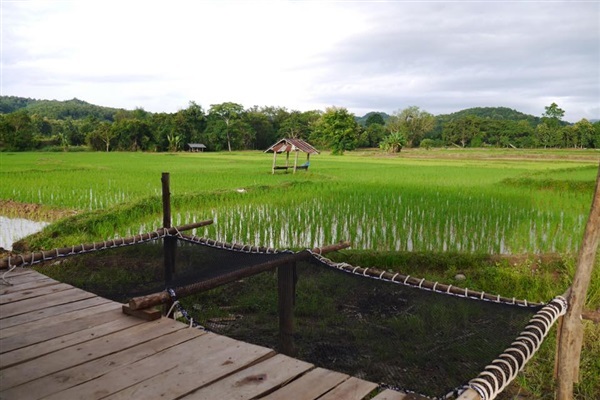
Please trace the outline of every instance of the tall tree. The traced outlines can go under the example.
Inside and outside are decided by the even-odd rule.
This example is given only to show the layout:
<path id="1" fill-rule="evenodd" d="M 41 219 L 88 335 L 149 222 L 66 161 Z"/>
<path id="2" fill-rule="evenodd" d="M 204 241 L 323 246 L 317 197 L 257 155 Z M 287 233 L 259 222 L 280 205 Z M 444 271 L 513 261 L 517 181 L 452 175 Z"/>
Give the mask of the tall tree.
<path id="1" fill-rule="evenodd" d="M 593 125 L 587 119 L 583 118 L 572 126 L 574 133 L 574 147 L 577 147 L 577 145 L 582 148 L 594 147 L 594 136 L 596 133 Z"/>
<path id="2" fill-rule="evenodd" d="M 231 142 L 232 144 L 232 132 L 231 128 L 234 120 L 239 119 L 244 110 L 243 106 L 239 104 L 230 102 L 226 102 L 224 103 L 211 105 L 209 112 L 209 115 L 217 116 L 222 119 L 225 124 L 225 132 L 227 141 L 227 145 L 228 151 L 232 152 Z"/>
<path id="3" fill-rule="evenodd" d="M 358 125 L 353 114 L 349 113 L 346 108 L 338 107 L 329 107 L 321 116 L 314 126 L 313 136 L 315 140 L 331 148 L 332 154 L 341 155 L 347 150 L 352 150 L 356 148 L 358 141 Z"/>
<path id="4" fill-rule="evenodd" d="M 456 119 L 445 123 L 443 127 L 443 132 L 442 136 L 445 141 L 450 144 L 460 144 L 464 149 L 480 131 L 481 118 L 471 115 L 468 116 Z"/>
<path id="5" fill-rule="evenodd" d="M 247 149 L 265 149 L 269 147 L 275 139 L 276 134 L 273 128 L 273 126 L 268 116 L 261 112 L 257 106 L 245 111 L 242 120 L 248 125 L 248 129 L 251 130 L 250 134 L 245 135 L 245 142 L 252 138 L 254 139 L 250 143 L 245 143 L 244 147 Z"/>
<path id="6" fill-rule="evenodd" d="M 542 115 L 542 123 L 537 126 L 536 132 L 541 145 L 545 148 L 559 146 L 563 140 L 564 133 L 562 127 L 563 129 L 562 119 L 565 113 L 565 111 L 559 108 L 557 104 L 553 102 L 550 106 L 545 106 L 545 111 Z"/>
<path id="7" fill-rule="evenodd" d="M 29 114 L 26 110 L 22 109 L 6 115 L 0 115 L 2 118 L 0 125 L 0 145 L 4 148 L 10 150 L 26 150 L 35 148 L 34 137 L 34 133 L 35 127 Z"/>
<path id="8" fill-rule="evenodd" d="M 87 143 L 92 149 L 97 150 L 104 150 L 108 153 L 116 137 L 116 131 L 111 128 L 111 124 L 107 122 L 100 122 L 93 131 L 89 133 L 86 139 Z"/>
<path id="9" fill-rule="evenodd" d="M 559 108 L 557 104 L 553 102 L 550 106 L 546 106 L 544 114 L 543 113 L 542 118 L 545 118 L 550 119 L 556 121 L 561 121 L 564 116 L 565 112 L 565 111 L 560 108 Z"/>
<path id="10" fill-rule="evenodd" d="M 383 117 L 380 113 L 371 113 L 367 118 L 365 124 L 366 127 L 369 127 L 374 124 L 381 125 L 381 126 L 385 125 L 385 121 Z"/>
<path id="11" fill-rule="evenodd" d="M 434 128 L 435 124 L 435 117 L 431 114 L 424 110 L 420 110 L 420 108 L 416 106 L 410 106 L 410 107 L 397 111 L 388 119 L 387 124 L 390 132 L 397 132 L 401 131 L 406 134 L 407 144 L 411 147 L 416 146 L 423 136 Z"/>

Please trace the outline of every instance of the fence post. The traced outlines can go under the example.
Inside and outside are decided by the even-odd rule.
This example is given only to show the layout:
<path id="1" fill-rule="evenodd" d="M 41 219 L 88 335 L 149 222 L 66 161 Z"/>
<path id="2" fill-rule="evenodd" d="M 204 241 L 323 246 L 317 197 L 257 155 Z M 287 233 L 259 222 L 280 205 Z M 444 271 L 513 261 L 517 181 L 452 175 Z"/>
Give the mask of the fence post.
<path id="1" fill-rule="evenodd" d="M 579 368 L 583 337 L 583 326 L 581 318 L 591 277 L 600 238 L 600 164 L 599 166 L 594 195 L 588 220 L 586 225 L 585 232 L 578 256 L 577 267 L 571 288 L 566 294 L 568 305 L 567 313 L 563 316 L 558 333 L 558 351 L 556 357 L 557 374 L 558 378 L 556 396 L 557 400 L 568 400 L 573 399 L 573 384 L 578 382 Z"/>
<path id="2" fill-rule="evenodd" d="M 177 239 L 173 237 L 167 236 L 164 239 L 163 253 L 164 251 L 164 267 L 165 285 L 169 285 L 173 278 L 173 275 L 175 271 L 175 252 Z M 163 228 L 171 228 L 171 215 L 170 192 L 170 173 L 162 173 L 161 181 L 162 183 L 162 194 L 163 216 Z M 165 314 L 170 308 L 171 304 L 169 303 L 165 305 Z"/>
<path id="3" fill-rule="evenodd" d="M 279 352 L 289 356 L 295 356 L 297 352 L 294 342 L 293 336 L 294 332 L 294 314 L 296 275 L 296 262 L 287 264 L 277 267 L 278 285 L 278 302 L 279 324 Z"/>

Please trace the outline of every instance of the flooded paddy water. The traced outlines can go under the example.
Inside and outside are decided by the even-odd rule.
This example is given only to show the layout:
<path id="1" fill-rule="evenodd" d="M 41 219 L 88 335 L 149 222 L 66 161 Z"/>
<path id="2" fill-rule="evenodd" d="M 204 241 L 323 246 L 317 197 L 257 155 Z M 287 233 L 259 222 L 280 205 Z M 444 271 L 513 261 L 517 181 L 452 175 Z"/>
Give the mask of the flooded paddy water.
<path id="1" fill-rule="evenodd" d="M 12 250 L 12 247 L 15 242 L 29 235 L 33 234 L 42 230 L 45 226 L 49 225 L 49 222 L 32 221 L 32 220 L 21 218 L 9 218 L 4 216 L 0 216 L 0 247 L 6 250 Z"/>

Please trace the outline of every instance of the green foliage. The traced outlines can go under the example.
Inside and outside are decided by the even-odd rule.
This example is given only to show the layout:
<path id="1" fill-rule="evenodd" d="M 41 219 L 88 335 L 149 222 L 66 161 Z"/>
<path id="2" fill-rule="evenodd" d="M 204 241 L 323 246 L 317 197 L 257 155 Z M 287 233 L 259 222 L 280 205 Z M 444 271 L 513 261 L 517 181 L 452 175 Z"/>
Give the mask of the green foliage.
<path id="1" fill-rule="evenodd" d="M 422 139 L 432 139 L 437 146 L 452 144 L 464 147 L 490 147 L 531 148 L 535 147 L 584 148 L 600 148 L 600 122 L 592 124 L 584 119 L 573 125 L 561 121 L 563 111 L 554 104 L 542 118 L 529 116 L 507 108 L 474 108 L 436 117 L 432 126 L 429 114 L 414 106 L 397 112 L 392 116 L 382 112 L 371 112 L 362 117 L 353 117 L 357 124 L 353 133 L 330 145 L 327 137 L 322 137 L 317 131 L 323 112 L 316 110 L 303 112 L 287 110 L 281 107 L 253 107 L 244 110 L 239 103 L 226 103 L 215 105 L 208 116 L 201 106 L 192 101 L 186 108 L 173 113 L 150 113 L 141 108 L 126 110 L 96 106 L 77 99 L 62 102 L 0 96 L 0 150 L 20 151 L 53 146 L 52 140 L 62 141 L 64 149 L 86 145 L 96 151 L 170 151 L 169 136 L 172 132 L 180 138 L 179 150 L 189 143 L 203 143 L 210 150 L 266 149 L 278 139 L 285 137 L 309 139 L 319 146 L 329 147 L 337 154 L 356 147 L 377 147 L 388 132 L 401 129 L 405 132 L 408 146 L 417 147 Z M 22 130 L 22 113 L 29 115 L 30 129 Z M 106 122 L 111 127 L 111 133 L 106 133 Z"/>
<path id="2" fill-rule="evenodd" d="M 420 110 L 418 106 L 413 106 L 397 111 L 388 119 L 386 125 L 389 131 L 394 132 L 402 132 L 405 134 L 407 143 L 409 147 L 415 147 L 425 135 L 433 129 L 435 125 L 435 117 L 431 114 L 424 110 Z"/>
<path id="3" fill-rule="evenodd" d="M 385 125 L 385 122 L 391 117 L 387 113 L 383 112 L 375 112 L 373 111 L 368 113 L 361 117 L 355 117 L 357 123 L 361 126 L 367 127 L 374 123 Z M 371 121 L 368 124 L 367 121 Z"/>
<path id="4" fill-rule="evenodd" d="M 13 113 L 5 115 L 0 115 L 0 150 L 19 151 L 34 149 L 36 146 L 34 139 L 34 125 L 28 112 L 24 110 L 20 110 Z"/>
<path id="5" fill-rule="evenodd" d="M 420 144 L 420 147 L 426 149 L 426 150 L 430 150 L 435 144 L 434 140 L 430 139 L 423 139 Z"/>
<path id="6" fill-rule="evenodd" d="M 380 144 L 380 147 L 382 150 L 394 153 L 400 152 L 403 147 L 407 145 L 407 139 L 405 133 L 402 131 L 394 131 L 387 135 Z"/>
<path id="7" fill-rule="evenodd" d="M 358 126 L 353 116 L 346 108 L 330 107 L 321 116 L 318 121 L 316 121 L 311 139 L 316 143 L 320 143 L 328 147 L 332 150 L 332 154 L 337 155 L 342 155 L 345 151 L 355 149 L 358 144 Z"/>

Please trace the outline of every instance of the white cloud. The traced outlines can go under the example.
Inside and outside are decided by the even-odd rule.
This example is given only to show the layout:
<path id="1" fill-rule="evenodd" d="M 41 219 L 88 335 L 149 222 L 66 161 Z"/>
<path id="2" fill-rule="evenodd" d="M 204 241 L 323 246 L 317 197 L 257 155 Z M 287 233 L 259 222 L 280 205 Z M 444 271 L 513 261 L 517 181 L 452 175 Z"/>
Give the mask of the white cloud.
<path id="1" fill-rule="evenodd" d="M 106 0 L 2 2 L 2 94 L 39 98 L 66 99 L 75 97 L 101 105 L 171 112 L 184 107 L 192 100 L 205 107 L 230 100 L 245 105 L 275 105 L 299 110 L 322 109 L 330 105 L 343 106 L 358 114 L 374 110 L 390 112 L 413 104 L 436 114 L 477 106 L 506 106 L 539 116 L 552 100 L 566 110 L 566 119 L 600 118 L 600 3 L 580 2 L 327 2 L 296 1 L 166 1 Z"/>

